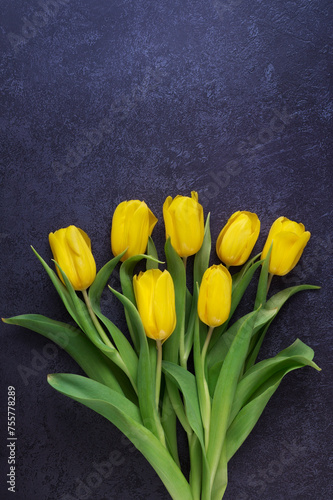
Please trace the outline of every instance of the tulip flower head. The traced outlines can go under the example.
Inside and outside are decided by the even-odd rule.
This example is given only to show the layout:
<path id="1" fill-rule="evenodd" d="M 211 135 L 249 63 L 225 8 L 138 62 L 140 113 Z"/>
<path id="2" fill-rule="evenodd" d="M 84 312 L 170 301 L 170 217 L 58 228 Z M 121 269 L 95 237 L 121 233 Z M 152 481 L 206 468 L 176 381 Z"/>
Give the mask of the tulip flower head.
<path id="1" fill-rule="evenodd" d="M 167 270 L 151 269 L 134 276 L 133 280 L 133 284 L 135 296 L 139 313 L 147 336 L 155 340 L 165 340 L 171 335 L 175 328 L 176 324 L 175 299 L 174 285 L 171 275 Z"/>
<path id="2" fill-rule="evenodd" d="M 220 260 L 228 266 L 236 266 L 243 265 L 249 257 L 258 238 L 260 230 L 260 223 L 257 214 L 245 211 L 236 211 L 229 219 L 217 238 L 216 249 L 217 254 Z"/>
<path id="3" fill-rule="evenodd" d="M 112 253 L 116 256 L 123 252 L 127 247 L 127 251 L 121 259 L 123 261 L 135 255 L 145 253 L 149 237 L 152 233 L 154 227 L 158 220 L 148 207 L 145 202 L 137 200 L 131 200 L 120 203 L 115 210 L 112 221 L 111 238 Z"/>
<path id="4" fill-rule="evenodd" d="M 49 242 L 55 260 L 65 273 L 75 290 L 86 290 L 92 283 L 96 276 L 96 266 L 94 258 L 91 251 L 91 242 L 89 236 L 82 230 L 72 225 L 66 228 L 63 228 L 49 234 Z M 58 275 L 64 284 L 64 281 L 58 266 L 57 269 Z"/>
<path id="5" fill-rule="evenodd" d="M 272 225 L 260 258 L 265 258 L 272 243 L 272 249 L 270 258 L 269 271 L 272 275 L 284 276 L 296 266 L 311 235 L 310 231 L 305 231 L 305 228 L 303 224 L 292 221 L 285 217 L 279 217 Z"/>
<path id="6" fill-rule="evenodd" d="M 198 314 L 201 321 L 211 327 L 216 327 L 224 323 L 229 317 L 231 305 L 232 279 L 230 273 L 222 264 L 210 266 L 204 273 L 200 287 L 198 301 Z"/>
<path id="7" fill-rule="evenodd" d="M 192 192 L 190 197 L 177 195 L 173 200 L 170 195 L 165 201 L 163 208 L 163 214 L 166 232 L 166 238 L 171 238 L 171 244 L 180 257 L 186 257 L 190 256 L 198 252 L 202 244 L 204 236 L 204 222 L 203 207 L 198 201 L 198 193 Z"/>

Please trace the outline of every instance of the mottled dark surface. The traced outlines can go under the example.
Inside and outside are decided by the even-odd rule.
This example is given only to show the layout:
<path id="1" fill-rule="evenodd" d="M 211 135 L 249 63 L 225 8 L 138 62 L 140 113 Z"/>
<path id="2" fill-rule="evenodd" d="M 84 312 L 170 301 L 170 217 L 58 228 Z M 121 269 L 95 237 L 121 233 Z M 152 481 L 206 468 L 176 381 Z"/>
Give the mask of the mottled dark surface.
<path id="1" fill-rule="evenodd" d="M 108 0 L 1 0 L 1 58 L 1 168 L 2 220 L 0 232 L 2 249 L 1 316 L 32 312 L 67 321 L 68 317 L 29 245 L 33 245 L 49 262 L 51 258 L 47 237 L 49 232 L 73 223 L 89 233 L 99 268 L 110 258 L 109 236 L 112 213 L 122 199 L 143 198 L 161 220 L 153 232 L 162 255 L 163 238 L 162 203 L 166 196 L 198 191 L 206 213 L 211 211 L 213 241 L 229 216 L 238 209 L 257 212 L 263 227 L 255 250 L 260 251 L 271 224 L 280 214 L 304 223 L 313 235 L 299 265 L 287 278 L 273 280 L 272 291 L 303 282 L 322 285 L 322 291 L 299 293 L 285 306 L 263 345 L 261 358 L 273 355 L 299 337 L 316 350 L 315 360 L 323 369 L 320 374 L 308 368 L 287 375 L 249 438 L 231 462 L 226 500 L 251 500 L 328 499 L 333 497 L 330 449 L 332 405 L 332 370 L 329 350 L 332 334 L 331 291 L 332 261 L 332 158 L 330 154 L 333 109 L 330 94 L 332 51 L 332 5 L 331 1 L 194 0 L 190 1 Z M 157 475 L 141 455 L 123 440 L 121 433 L 102 417 L 55 392 L 46 382 L 48 372 L 82 373 L 72 358 L 39 335 L 20 328 L 1 325 L 1 402 L 5 410 L 7 385 L 17 387 L 17 492 L 15 496 L 6 490 L 7 462 L 1 467 L 0 498 L 21 500 L 116 499 L 166 500 L 169 496 Z M 109 293 L 104 295 L 103 308 L 123 327 L 123 315 Z M 6 459 L 6 420 L 3 412 L 0 422 L 0 448 L 2 459 Z M 113 464 L 112 473 L 102 479 L 95 469 L 106 460 Z M 249 292 L 243 304 L 249 308 L 253 298 Z M 188 469 L 188 457 L 183 453 L 184 468 Z M 22 377 L 23 366 L 32 371 Z"/>

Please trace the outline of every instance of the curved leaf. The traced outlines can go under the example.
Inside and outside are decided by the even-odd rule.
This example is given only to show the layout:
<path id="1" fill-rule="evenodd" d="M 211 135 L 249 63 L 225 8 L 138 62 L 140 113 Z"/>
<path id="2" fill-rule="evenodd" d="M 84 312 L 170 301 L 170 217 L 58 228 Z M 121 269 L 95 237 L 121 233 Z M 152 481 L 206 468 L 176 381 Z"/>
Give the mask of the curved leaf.
<path id="1" fill-rule="evenodd" d="M 203 430 L 199 405 L 199 402 L 195 378 L 193 374 L 180 366 L 170 362 L 163 361 L 162 368 L 167 377 L 174 381 L 183 394 L 185 402 L 186 416 L 191 427 L 197 436 L 203 449 L 204 449 Z"/>
<path id="2" fill-rule="evenodd" d="M 27 314 L 5 319 L 3 320 L 5 323 L 22 326 L 38 333 L 51 340 L 61 347 L 74 359 L 89 377 L 108 386 L 123 395 L 123 391 L 117 379 L 114 375 L 112 371 L 114 367 L 113 363 L 97 349 L 85 335 L 78 329 L 65 323 L 59 322 L 38 314 Z"/>
<path id="3" fill-rule="evenodd" d="M 136 407 L 125 398 L 103 385 L 80 376 L 69 374 L 58 374 L 54 375 L 49 375 L 48 380 L 49 384 L 58 391 L 92 409 L 106 418 L 116 426 L 136 447 L 145 457 L 155 470 L 163 482 L 170 494 L 174 499 L 185 500 L 193 500 L 189 485 L 178 467 L 166 449 L 153 434 L 145 427 L 142 424 L 141 416 Z"/>
<path id="4" fill-rule="evenodd" d="M 233 341 L 223 364 L 217 383 L 212 403 L 211 419 L 207 454 L 207 458 L 211 473 L 211 487 L 218 465 L 227 429 L 228 421 L 239 377 L 243 368 L 247 353 L 257 313 L 257 311 L 252 312 L 242 318 L 242 322 Z"/>
<path id="5" fill-rule="evenodd" d="M 314 355 L 314 351 L 300 340 L 298 338 L 293 344 L 279 353 L 274 357 L 259 362 L 246 372 L 238 384 L 230 416 L 230 424 L 240 410 L 260 387 L 277 372 L 280 372 L 286 369 L 289 371 L 295 366 L 297 367 L 309 365 L 319 371 L 321 370 L 312 360 Z"/>
<path id="6" fill-rule="evenodd" d="M 31 245 L 32 250 L 39 260 L 43 266 L 51 280 L 56 289 L 66 308 L 69 313 L 76 323 L 81 327 L 79 318 L 76 311 L 71 297 L 69 292 L 66 287 L 61 281 L 56 274 Z"/>
<path id="7" fill-rule="evenodd" d="M 125 254 L 126 250 L 123 251 L 123 252 L 108 262 L 101 268 L 97 274 L 95 279 L 89 289 L 89 297 L 94 310 L 96 309 L 100 310 L 100 301 L 102 293 L 114 269 L 124 254 Z"/>
<path id="8" fill-rule="evenodd" d="M 153 269 L 158 269 L 158 256 L 157 252 L 156 247 L 152 238 L 150 235 L 148 239 L 147 250 L 147 255 L 153 258 L 151 259 L 147 259 L 146 266 L 146 270 Z"/>

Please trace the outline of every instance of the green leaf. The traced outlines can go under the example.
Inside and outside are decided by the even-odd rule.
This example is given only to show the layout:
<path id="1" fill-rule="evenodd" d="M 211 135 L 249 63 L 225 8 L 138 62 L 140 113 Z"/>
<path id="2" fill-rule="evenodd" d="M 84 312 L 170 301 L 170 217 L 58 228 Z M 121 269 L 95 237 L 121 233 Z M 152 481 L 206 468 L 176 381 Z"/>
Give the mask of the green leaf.
<path id="1" fill-rule="evenodd" d="M 120 254 L 112 259 L 103 266 L 97 274 L 95 279 L 89 289 L 89 297 L 94 308 L 100 310 L 100 301 L 102 293 L 114 269 L 125 253 L 127 251 L 125 250 Z"/>
<path id="2" fill-rule="evenodd" d="M 259 253 L 252 258 L 243 265 L 240 271 L 232 275 L 233 285 L 233 287 L 236 287 L 240 281 L 245 275 L 250 268 L 260 256 L 262 254 L 260 253 Z"/>
<path id="3" fill-rule="evenodd" d="M 186 414 L 189 424 L 197 436 L 202 447 L 204 450 L 203 431 L 197 389 L 194 375 L 180 366 L 167 361 L 163 361 L 162 366 L 163 371 L 167 377 L 171 378 L 173 381 L 181 391 L 184 397 Z"/>
<path id="4" fill-rule="evenodd" d="M 91 341 L 97 347 L 108 357 L 124 371 L 129 378 L 129 380 L 125 379 L 125 383 L 127 386 L 127 391 L 131 391 L 131 384 L 133 380 L 127 366 L 125 365 L 119 353 L 112 344 L 111 342 L 106 344 L 104 342 L 101 338 L 99 333 L 93 322 L 86 305 L 77 295 L 68 278 L 57 262 L 55 262 L 61 273 L 72 301 L 80 323 L 81 328 Z M 133 386 L 136 389 L 135 383 Z"/>
<path id="5" fill-rule="evenodd" d="M 248 358 L 246 364 L 246 370 L 250 368 L 254 364 L 261 345 L 269 326 L 287 300 L 299 291 L 320 289 L 320 287 L 312 285 L 307 285 L 306 284 L 287 288 L 287 289 L 281 291 L 274 295 L 266 302 L 264 306 L 259 312 L 256 324 L 256 328 L 252 339 L 250 345 Z"/>
<path id="6" fill-rule="evenodd" d="M 117 379 L 112 371 L 114 367 L 113 363 L 97 349 L 85 335 L 78 329 L 65 323 L 59 322 L 38 314 L 28 314 L 10 318 L 2 319 L 5 323 L 24 327 L 36 332 L 53 341 L 67 352 L 79 365 L 89 377 L 108 386 L 123 395 L 123 391 Z"/>
<path id="7" fill-rule="evenodd" d="M 152 238 L 150 236 L 148 239 L 147 251 L 147 255 L 153 258 L 151 259 L 147 259 L 146 266 L 146 270 L 153 269 L 158 269 L 158 256 L 157 252 L 156 247 Z"/>
<path id="8" fill-rule="evenodd" d="M 315 352 L 308 346 L 298 339 L 293 344 L 279 353 L 274 357 L 259 362 L 246 372 L 238 384 L 230 417 L 230 423 L 240 410 L 249 400 L 262 384 L 272 377 L 277 372 L 287 369 L 294 369 L 293 366 L 299 367 L 309 365 L 317 370 L 321 370 L 312 360 Z"/>
<path id="9" fill-rule="evenodd" d="M 236 414 L 228 430 L 226 439 L 227 445 L 227 459 L 229 460 L 240 447 L 252 430 L 268 402 L 270 398 L 275 392 L 284 376 L 291 371 L 308 365 L 320 370 L 318 366 L 312 362 L 313 350 L 298 340 L 293 345 L 280 353 L 274 358 L 259 363 L 249 370 L 239 384 L 234 402 L 235 406 L 233 414 Z M 244 405 L 240 411 L 237 410 L 247 398 L 248 402 Z M 262 384 L 253 392 L 261 379 Z"/>
<path id="10" fill-rule="evenodd" d="M 300 285 L 291 287 L 279 292 L 268 300 L 262 308 L 258 311 L 253 332 L 253 336 L 250 343 L 249 352 L 246 364 L 246 369 L 250 368 L 255 361 L 257 354 L 269 325 L 276 316 L 286 301 L 293 295 L 299 291 L 310 289 L 317 289 L 321 287 L 310 285 Z M 213 348 L 207 355 L 208 377 L 208 381 L 211 394 L 214 393 L 216 382 L 226 355 L 231 344 L 235 336 L 241 320 L 240 319 L 231 326 L 220 338 Z"/>
<path id="11" fill-rule="evenodd" d="M 172 497 L 176 500 L 193 500 L 189 485 L 178 467 L 166 449 L 152 433 L 142 425 L 141 417 L 136 407 L 125 398 L 103 385 L 80 376 L 68 374 L 58 374 L 56 375 L 49 375 L 48 380 L 51 386 L 63 394 L 79 402 L 92 409 L 106 418 L 116 426 L 136 447 L 144 456 L 152 466 L 163 482 Z"/>
<path id="12" fill-rule="evenodd" d="M 272 243 L 271 246 L 268 252 L 266 257 L 263 262 L 261 271 L 258 284 L 256 297 L 254 309 L 256 310 L 260 305 L 264 305 L 265 301 L 266 301 L 268 281 L 269 267 L 270 257 L 272 249 Z"/>
<path id="13" fill-rule="evenodd" d="M 227 429 L 227 425 L 237 385 L 246 357 L 257 313 L 257 311 L 252 312 L 242 318 L 242 322 L 230 347 L 224 362 L 217 382 L 212 404 L 211 418 L 207 458 L 211 473 L 211 481 L 213 481 L 218 465 Z"/>
<path id="14" fill-rule="evenodd" d="M 208 380 L 209 387 L 211 395 L 214 395 L 216 385 L 222 366 L 232 344 L 243 321 L 243 318 L 240 318 L 224 333 L 216 344 L 213 350 L 208 353 L 207 358 Z M 261 308 L 258 312 L 252 333 L 253 338 L 261 328 L 275 317 L 276 313 L 275 309 L 271 310 L 264 310 Z M 250 347 L 252 340 L 251 338 Z"/>
<path id="15" fill-rule="evenodd" d="M 76 323 L 81 327 L 79 319 L 69 292 L 53 270 L 52 270 L 44 260 L 37 252 L 33 247 L 31 247 L 34 253 L 37 257 L 43 266 L 51 280 L 56 289 L 66 308 L 69 313 Z"/>
<path id="16" fill-rule="evenodd" d="M 211 251 L 211 244 L 210 221 L 210 212 L 207 216 L 205 227 L 204 237 L 202 245 L 200 249 L 195 256 L 194 260 L 193 273 L 193 284 L 198 283 L 200 287 L 203 274 L 209 266 L 210 255 Z"/>
<path id="17" fill-rule="evenodd" d="M 174 410 L 167 390 L 165 390 L 163 395 L 162 412 L 161 422 L 164 430 L 166 441 L 167 446 L 170 453 L 177 465 L 180 467 L 178 452 L 177 435 L 177 420 L 176 415 Z"/>
<path id="18" fill-rule="evenodd" d="M 58 263 L 54 260 L 55 264 L 59 270 L 62 276 L 77 316 L 79 321 L 79 326 L 96 346 L 102 348 L 103 346 L 108 347 L 107 352 L 115 350 L 110 348 L 103 343 L 100 338 L 98 334 L 90 316 L 87 308 L 84 302 L 79 298 L 74 289 L 67 276 Z"/>
<path id="19" fill-rule="evenodd" d="M 101 312 L 100 301 L 101 295 L 103 290 L 106 285 L 109 278 L 115 267 L 126 251 L 126 250 L 116 257 L 108 262 L 98 273 L 95 280 L 89 289 L 89 296 L 92 308 L 97 317 L 102 321 L 110 334 L 128 371 L 129 376 L 132 382 L 136 381 L 137 377 L 138 358 L 130 343 L 125 336 L 114 323 Z"/>
<path id="20" fill-rule="evenodd" d="M 197 314 L 194 329 L 194 350 L 193 354 L 195 373 L 195 378 L 197 387 L 200 411 L 204 430 L 205 442 L 205 447 L 203 447 L 203 451 L 205 454 L 208 442 L 211 412 L 211 401 L 207 382 L 205 372 L 205 361 L 202 355 L 202 350 L 200 334 L 199 318 Z M 199 291 L 198 283 L 196 283 L 195 298 L 197 298 Z"/>

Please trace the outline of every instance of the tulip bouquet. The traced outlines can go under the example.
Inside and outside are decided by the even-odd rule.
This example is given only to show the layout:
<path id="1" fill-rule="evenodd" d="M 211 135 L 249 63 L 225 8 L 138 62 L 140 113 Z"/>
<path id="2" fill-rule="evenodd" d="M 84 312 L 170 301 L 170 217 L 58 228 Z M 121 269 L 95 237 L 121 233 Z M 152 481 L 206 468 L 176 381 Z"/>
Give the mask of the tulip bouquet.
<path id="1" fill-rule="evenodd" d="M 268 298 L 268 289 L 273 275 L 284 276 L 296 265 L 310 237 L 303 225 L 281 217 L 274 222 L 262 252 L 248 260 L 260 232 L 260 222 L 256 214 L 244 211 L 233 214 L 219 235 L 216 244 L 216 252 L 222 263 L 209 266 L 211 247 L 209 214 L 204 224 L 204 214 L 196 192 L 190 196 L 167 197 L 163 207 L 166 236 L 165 253 L 167 268 L 162 271 L 156 248 L 151 237 L 157 219 L 145 203 L 135 200 L 122 202 L 115 210 L 112 223 L 111 244 L 114 257 L 97 272 L 89 238 L 85 232 L 73 226 L 50 233 L 49 238 L 57 273 L 33 250 L 52 281 L 76 327 L 36 314 L 30 314 L 4 319 L 6 323 L 20 325 L 44 335 L 65 349 L 78 363 L 86 375 L 54 374 L 48 376 L 48 383 L 58 391 L 96 411 L 117 426 L 147 459 L 159 476 L 174 500 L 221 500 L 227 487 L 228 463 L 254 427 L 270 398 L 288 372 L 307 365 L 320 370 L 313 360 L 313 350 L 298 339 L 288 347 L 271 358 L 257 362 L 258 353 L 269 326 L 285 302 L 298 291 L 319 288 L 311 285 L 301 285 L 285 289 Z M 108 287 L 124 308 L 128 331 L 125 335 L 102 311 L 100 304 L 101 294 L 118 263 L 121 291 Z M 233 315 L 256 270 L 260 271 L 253 307 L 249 313 L 233 322 Z M 176 426 L 178 420 L 187 435 L 191 473 L 187 479 L 181 470 L 178 452 Z M 194 255 L 192 281 L 186 272 L 186 260 Z M 135 267 L 141 261 L 145 262 L 145 271 L 134 274 Z M 231 274 L 229 266 L 242 266 Z"/>

